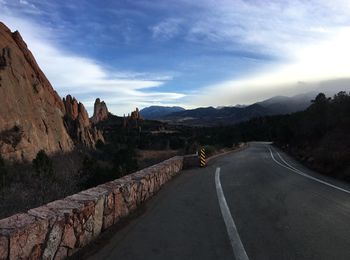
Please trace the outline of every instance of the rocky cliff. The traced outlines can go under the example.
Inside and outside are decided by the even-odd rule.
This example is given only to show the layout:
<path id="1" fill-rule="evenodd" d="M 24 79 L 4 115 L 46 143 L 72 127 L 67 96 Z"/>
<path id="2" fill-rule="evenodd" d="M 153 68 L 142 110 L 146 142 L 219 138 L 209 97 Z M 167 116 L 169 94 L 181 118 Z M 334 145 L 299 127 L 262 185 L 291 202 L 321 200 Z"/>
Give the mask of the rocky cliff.
<path id="1" fill-rule="evenodd" d="M 92 119 L 91 117 L 91 121 L 93 124 L 97 124 L 99 122 L 106 120 L 108 117 L 108 112 L 109 114 L 106 103 L 103 101 L 101 102 L 99 98 L 97 98 L 94 105 L 94 113 Z"/>
<path id="2" fill-rule="evenodd" d="M 70 135 L 75 142 L 75 143 L 84 145 L 91 148 L 95 148 L 95 146 L 98 140 L 105 142 L 101 131 L 97 130 L 92 124 L 89 119 L 88 114 L 83 104 L 79 102 L 74 98 L 69 95 L 65 98 L 63 98 L 63 102 L 65 107 L 66 114 L 64 118 L 67 130 Z"/>
<path id="3" fill-rule="evenodd" d="M 123 127 L 126 128 L 139 128 L 144 120 L 142 116 L 141 116 L 138 108 L 136 108 L 135 111 L 132 111 L 131 114 L 126 117 L 124 115 L 123 122 Z"/>
<path id="4" fill-rule="evenodd" d="M 21 36 L 17 31 L 12 33 L 4 24 L 0 23 L 0 95 L 1 99 L 0 112 L 0 152 L 3 157 L 14 160 L 30 160 L 34 158 L 39 150 L 43 149 L 50 153 L 58 151 L 69 151 L 73 149 L 74 145 L 64 125 L 63 118 L 65 111 L 63 103 L 38 65 Z"/>
<path id="5" fill-rule="evenodd" d="M 61 151 L 66 152 L 74 149 L 74 140 L 76 143 L 80 142 L 89 147 L 94 147 L 97 140 L 103 140 L 102 134 L 91 126 L 88 115 L 83 105 L 74 99 L 70 98 L 63 101 L 55 91 L 46 77 L 39 67 L 32 54 L 27 47 L 21 36 L 17 31 L 13 33 L 0 21 L 0 95 L 1 99 L 0 108 L 0 153 L 5 159 L 24 161 L 33 159 L 39 150 L 43 149 L 50 154 Z"/>

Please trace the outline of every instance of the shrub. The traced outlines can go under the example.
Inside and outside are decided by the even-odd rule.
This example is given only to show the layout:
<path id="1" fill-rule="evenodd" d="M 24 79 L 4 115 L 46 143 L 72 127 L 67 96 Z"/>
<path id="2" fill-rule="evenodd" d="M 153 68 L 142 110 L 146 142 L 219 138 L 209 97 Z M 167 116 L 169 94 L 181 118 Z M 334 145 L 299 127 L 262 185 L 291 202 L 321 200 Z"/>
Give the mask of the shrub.
<path id="1" fill-rule="evenodd" d="M 208 145 L 204 147 L 206 156 L 207 158 L 214 154 L 216 150 L 217 149 L 213 146 Z"/>
<path id="2" fill-rule="evenodd" d="M 35 171 L 37 177 L 42 178 L 52 178 L 53 176 L 53 166 L 52 161 L 47 155 L 44 150 L 40 150 L 37 155 L 35 159 L 33 159 L 32 164 Z"/>
<path id="3" fill-rule="evenodd" d="M 0 188 L 3 189 L 5 188 L 5 183 L 7 172 L 5 167 L 5 163 L 4 160 L 0 154 Z"/>
<path id="4" fill-rule="evenodd" d="M 35 159 L 33 159 L 32 164 L 32 166 L 35 171 L 33 181 L 33 185 L 37 187 L 36 188 L 42 204 L 49 200 L 50 196 L 52 190 L 55 185 L 54 181 L 54 177 L 53 166 L 52 161 L 43 150 L 40 150 L 37 155 Z"/>

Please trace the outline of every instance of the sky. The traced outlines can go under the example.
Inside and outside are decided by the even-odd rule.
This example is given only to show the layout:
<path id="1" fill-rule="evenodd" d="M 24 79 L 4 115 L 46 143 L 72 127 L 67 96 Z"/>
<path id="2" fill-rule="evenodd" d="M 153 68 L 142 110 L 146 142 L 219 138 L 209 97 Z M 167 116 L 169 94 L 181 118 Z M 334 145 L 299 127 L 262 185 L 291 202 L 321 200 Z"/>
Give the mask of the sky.
<path id="1" fill-rule="evenodd" d="M 274 0 L 144 0 L 69 0 L 61 1 L 45 0 L 0 0 L 0 19 L 13 31 L 19 31 L 44 72 L 61 97 L 70 94 L 85 104 L 91 116 L 94 101 L 98 97 L 105 100 L 110 111 L 118 115 L 128 114 L 136 107 L 143 108 L 151 105 L 180 106 L 191 108 L 202 106 L 226 106 L 240 104 L 250 104 L 277 95 L 296 95 L 325 85 L 329 88 L 339 88 L 337 82 L 350 85 L 350 0 L 302 0 L 298 1 Z"/>

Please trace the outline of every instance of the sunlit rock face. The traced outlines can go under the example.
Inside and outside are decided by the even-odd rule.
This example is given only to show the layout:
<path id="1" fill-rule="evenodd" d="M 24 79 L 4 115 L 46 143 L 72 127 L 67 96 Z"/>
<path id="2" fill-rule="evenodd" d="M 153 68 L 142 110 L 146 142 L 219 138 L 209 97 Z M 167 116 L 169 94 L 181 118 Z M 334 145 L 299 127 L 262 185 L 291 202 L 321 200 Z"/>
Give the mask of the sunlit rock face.
<path id="1" fill-rule="evenodd" d="M 94 113 L 92 119 L 91 117 L 91 122 L 94 124 L 96 124 L 107 119 L 108 117 L 108 109 L 106 104 L 103 100 L 102 103 L 99 98 L 97 98 L 94 105 Z"/>
<path id="2" fill-rule="evenodd" d="M 43 149 L 49 154 L 60 151 L 70 151 L 74 148 L 74 144 L 66 129 L 63 118 L 66 112 L 63 102 L 39 67 L 32 54 L 27 47 L 21 36 L 17 31 L 13 33 L 2 23 L 0 23 L 0 95 L 1 99 L 0 108 L 0 153 L 5 159 L 24 161 L 33 159 L 39 150 Z"/>
<path id="3" fill-rule="evenodd" d="M 14 161 L 31 161 L 40 150 L 44 150 L 49 154 L 60 152 L 67 152 L 73 150 L 76 144 L 81 144 L 94 149 L 98 140 L 104 141 L 102 132 L 93 127 L 84 105 L 69 95 L 62 100 L 53 88 L 35 60 L 18 31 L 13 33 L 2 23 L 0 23 L 0 95 L 1 99 L 0 108 L 0 155 L 6 159 Z M 103 101 L 99 106 L 99 112 L 96 116 L 97 120 L 102 120 L 108 112 Z"/>

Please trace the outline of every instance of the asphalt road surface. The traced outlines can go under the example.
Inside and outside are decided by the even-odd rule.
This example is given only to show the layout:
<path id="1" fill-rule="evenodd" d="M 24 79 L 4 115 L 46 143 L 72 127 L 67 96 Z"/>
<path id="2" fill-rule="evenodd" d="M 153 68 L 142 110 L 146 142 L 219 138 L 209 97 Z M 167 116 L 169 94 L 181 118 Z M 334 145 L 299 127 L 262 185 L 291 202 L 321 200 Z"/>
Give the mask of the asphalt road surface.
<path id="1" fill-rule="evenodd" d="M 200 260 L 211 259 L 271 259 L 275 260 L 290 259 L 350 259 L 350 187 L 346 184 L 329 179 L 307 169 L 279 150 L 267 143 L 251 143 L 247 149 L 215 159 L 206 168 L 187 170 L 164 186 L 160 192 L 146 204 L 146 209 L 143 214 L 114 234 L 88 259 L 121 259 L 125 260 L 162 259 L 196 259 Z"/>

